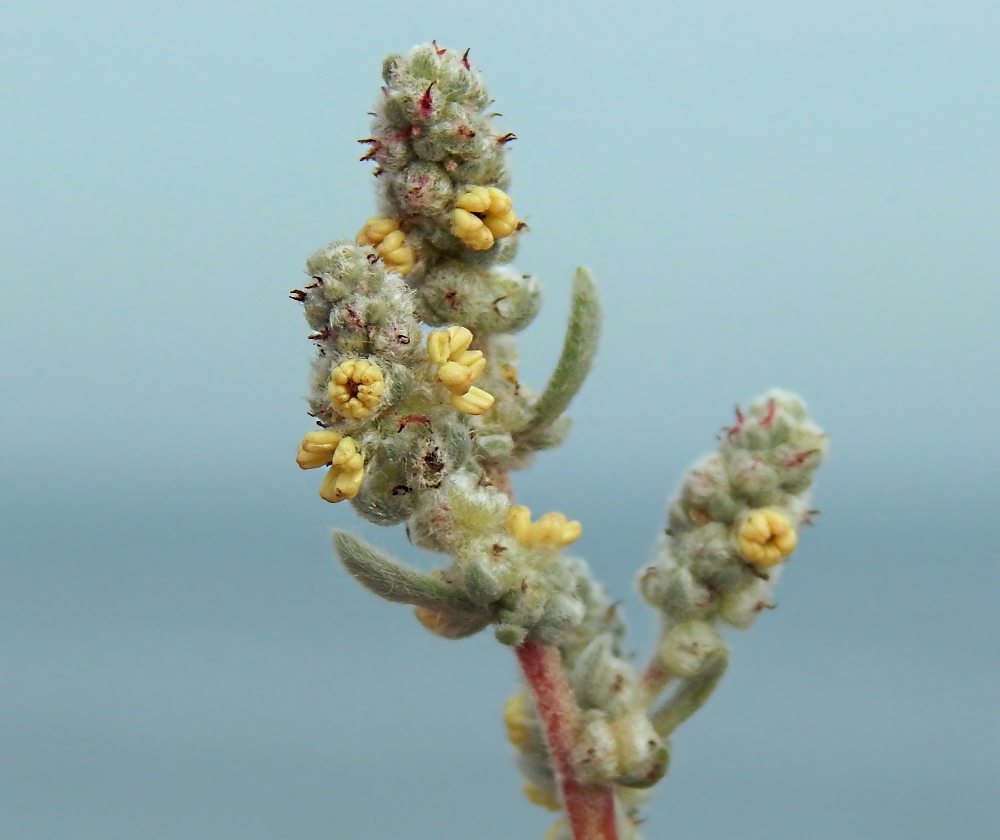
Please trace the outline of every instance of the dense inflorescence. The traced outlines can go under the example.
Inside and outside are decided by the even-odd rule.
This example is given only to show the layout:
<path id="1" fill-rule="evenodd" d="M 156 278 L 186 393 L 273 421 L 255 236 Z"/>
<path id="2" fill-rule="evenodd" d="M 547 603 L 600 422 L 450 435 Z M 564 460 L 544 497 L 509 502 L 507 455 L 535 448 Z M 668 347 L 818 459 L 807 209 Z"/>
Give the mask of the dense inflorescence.
<path id="1" fill-rule="evenodd" d="M 618 610 L 581 560 L 565 552 L 581 534 L 582 524 L 556 511 L 537 516 L 514 502 L 508 474 L 529 464 L 536 452 L 560 444 L 570 429 L 566 408 L 590 370 L 599 332 L 600 306 L 588 272 L 578 269 L 562 355 L 545 389 L 538 395 L 519 380 L 514 334 L 530 324 L 540 306 L 540 283 L 510 266 L 526 227 L 513 209 L 505 148 L 515 135 L 494 129 L 489 95 L 467 56 L 430 43 L 386 59 L 365 160 L 374 160 L 379 212 L 363 221 L 354 240 L 336 240 L 308 258 L 308 282 L 290 295 L 301 302 L 315 350 L 307 405 L 318 427 L 303 437 L 296 460 L 301 469 L 326 468 L 318 493 L 327 502 L 349 501 L 359 515 L 378 525 L 404 524 L 411 543 L 449 558 L 431 573 L 410 568 L 344 531 L 334 535 L 343 566 L 364 586 L 387 600 L 412 605 L 419 623 L 438 636 L 457 640 L 492 626 L 497 640 L 516 649 L 526 682 L 508 701 L 503 716 L 530 802 L 564 813 L 547 835 L 548 840 L 638 840 L 638 809 L 668 768 L 671 731 L 703 704 L 725 671 L 728 655 L 720 627 L 747 628 L 773 601 L 773 584 L 811 514 L 807 499 L 813 472 L 826 455 L 826 436 L 809 420 L 801 399 L 773 390 L 740 411 L 715 450 L 692 467 L 668 509 L 668 527 L 639 583 L 642 594 L 662 615 L 662 633 L 650 664 L 640 673 L 622 646 L 624 627 Z M 553 663 L 548 696 L 528 675 L 537 664 Z M 674 680 L 676 690 L 656 709 L 657 696 Z M 546 646 L 530 669 L 526 657 Z"/>
<path id="2" fill-rule="evenodd" d="M 589 364 L 596 341 L 597 303 L 589 277 L 576 280 L 575 323 L 585 320 L 590 333 L 584 344 L 572 347 L 572 376 L 558 376 L 541 400 L 518 380 L 513 334 L 531 322 L 540 305 L 539 281 L 508 266 L 524 227 L 514 214 L 505 162 L 505 146 L 513 136 L 493 130 L 486 89 L 466 56 L 427 44 L 386 60 L 366 159 L 375 160 L 380 214 L 366 219 L 354 241 L 336 240 L 307 260 L 308 283 L 291 295 L 302 302 L 316 350 L 308 403 L 320 429 L 304 437 L 297 462 L 304 468 L 327 467 L 319 494 L 331 503 L 348 499 L 361 516 L 381 526 L 405 522 L 412 543 L 453 558 L 436 576 L 467 599 L 459 614 L 426 606 L 417 607 L 420 621 L 437 634 L 457 638 L 493 623 L 501 640 L 517 645 L 529 632 L 550 642 L 574 631 L 587 611 L 579 591 L 591 585 L 584 565 L 571 562 L 561 551 L 581 533 L 579 524 L 554 511 L 531 523 L 529 510 L 511 503 L 507 472 L 527 465 L 535 451 L 559 444 L 569 428 L 563 411 Z"/>
<path id="3" fill-rule="evenodd" d="M 690 469 L 668 510 L 668 525 L 655 562 L 640 577 L 640 590 L 649 603 L 660 610 L 671 625 L 694 621 L 713 622 L 718 619 L 740 629 L 749 627 L 761 610 L 771 605 L 771 593 L 783 559 L 795 548 L 797 530 L 811 519 L 807 495 L 814 472 L 826 455 L 827 439 L 809 419 L 803 402 L 795 395 L 775 390 L 753 401 L 745 414 L 738 409 L 735 424 L 726 429 L 718 447 Z"/>

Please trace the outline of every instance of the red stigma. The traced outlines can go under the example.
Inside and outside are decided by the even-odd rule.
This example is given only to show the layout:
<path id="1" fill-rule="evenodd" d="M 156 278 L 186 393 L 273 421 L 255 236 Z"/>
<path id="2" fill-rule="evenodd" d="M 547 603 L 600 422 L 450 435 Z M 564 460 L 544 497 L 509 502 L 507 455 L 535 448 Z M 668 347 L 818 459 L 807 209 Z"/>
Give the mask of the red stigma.
<path id="1" fill-rule="evenodd" d="M 422 115 L 427 115 L 431 113 L 433 109 L 431 94 L 431 90 L 436 82 L 431 82 L 418 101 L 418 105 Z"/>
<path id="2" fill-rule="evenodd" d="M 426 415 L 418 414 L 407 414 L 400 418 L 397 427 L 397 433 L 402 432 L 407 425 L 416 424 L 424 425 L 431 429 L 432 426 L 431 420 Z"/>
<path id="3" fill-rule="evenodd" d="M 744 422 L 744 417 L 738 405 L 735 408 L 735 414 L 737 421 L 734 425 L 726 429 L 727 435 L 731 437 L 740 431 Z"/>

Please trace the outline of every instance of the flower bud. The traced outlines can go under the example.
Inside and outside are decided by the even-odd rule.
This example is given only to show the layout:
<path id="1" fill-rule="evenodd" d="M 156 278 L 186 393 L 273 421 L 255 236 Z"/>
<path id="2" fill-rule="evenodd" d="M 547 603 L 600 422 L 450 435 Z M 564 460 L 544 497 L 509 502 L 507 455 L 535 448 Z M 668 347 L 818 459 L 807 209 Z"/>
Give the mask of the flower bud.
<path id="1" fill-rule="evenodd" d="M 700 670 L 706 656 L 713 651 L 725 645 L 722 638 L 710 622 L 698 620 L 690 620 L 674 626 L 664 637 L 658 649 L 659 656 L 665 667 L 678 676 L 689 678 L 695 676 Z"/>

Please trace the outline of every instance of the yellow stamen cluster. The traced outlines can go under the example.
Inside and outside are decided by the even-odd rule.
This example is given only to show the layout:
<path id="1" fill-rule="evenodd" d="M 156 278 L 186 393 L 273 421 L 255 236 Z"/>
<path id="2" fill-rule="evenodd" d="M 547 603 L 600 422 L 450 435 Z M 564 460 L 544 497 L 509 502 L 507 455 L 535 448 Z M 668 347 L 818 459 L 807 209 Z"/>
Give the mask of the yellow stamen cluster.
<path id="1" fill-rule="evenodd" d="M 785 514 L 773 509 L 760 509 L 753 512 L 747 516 L 738 529 L 736 539 L 739 550 L 744 559 L 755 565 L 764 566 L 771 566 L 778 563 L 795 549 L 797 542 L 797 535 L 789 519 Z"/>
<path id="2" fill-rule="evenodd" d="M 525 695 L 520 693 L 510 696 L 505 704 L 503 716 L 507 737 L 510 743 L 516 747 L 520 747 L 527 743 L 531 734 L 530 730 L 531 712 L 529 701 Z"/>
<path id="3" fill-rule="evenodd" d="M 523 791 L 528 801 L 554 812 L 561 810 L 561 803 L 554 789 L 551 790 L 543 788 L 530 780 L 525 780 L 523 784 Z"/>
<path id="4" fill-rule="evenodd" d="M 530 509 L 524 506 L 512 506 L 508 513 L 506 523 L 508 528 L 520 544 L 525 547 L 563 547 L 572 543 L 579 537 L 582 531 L 581 522 L 567 520 L 566 516 L 560 512 L 551 512 L 543 515 L 533 524 L 530 519 L 531 514 Z"/>
<path id="5" fill-rule="evenodd" d="M 364 456 L 359 452 L 353 439 L 332 430 L 318 430 L 307 433 L 301 442 L 296 460 L 299 467 L 303 469 L 310 469 L 329 464 L 330 467 L 320 487 L 319 494 L 326 501 L 335 503 L 356 496 L 364 476 Z"/>
<path id="6" fill-rule="evenodd" d="M 470 188 L 458 198 L 452 214 L 452 233 L 466 245 L 475 250 L 487 250 L 492 247 L 496 239 L 506 237 L 517 228 L 519 222 L 512 208 L 512 201 L 506 193 L 494 187 L 475 186 Z"/>
<path id="7" fill-rule="evenodd" d="M 437 377 L 451 392 L 451 404 L 460 411 L 467 414 L 480 415 L 492 408 L 495 398 L 487 392 L 471 385 L 485 371 L 486 361 L 481 351 L 469 351 L 474 336 L 466 327 L 454 326 L 447 329 L 435 330 L 428 335 L 427 344 L 428 357 L 433 364 L 437 365 Z"/>
<path id="8" fill-rule="evenodd" d="M 380 215 L 368 218 L 354 240 L 357 244 L 374 246 L 377 254 L 389 268 L 404 276 L 413 268 L 415 260 L 414 250 L 405 244 L 405 235 L 399 228 L 398 222 L 390 217 Z"/>
<path id="9" fill-rule="evenodd" d="M 370 361 L 358 359 L 350 359 L 343 362 L 333 369 L 328 390 L 329 397 L 336 410 L 346 417 L 353 419 L 361 419 L 368 415 L 379 402 L 385 386 L 384 378 L 379 367 Z"/>

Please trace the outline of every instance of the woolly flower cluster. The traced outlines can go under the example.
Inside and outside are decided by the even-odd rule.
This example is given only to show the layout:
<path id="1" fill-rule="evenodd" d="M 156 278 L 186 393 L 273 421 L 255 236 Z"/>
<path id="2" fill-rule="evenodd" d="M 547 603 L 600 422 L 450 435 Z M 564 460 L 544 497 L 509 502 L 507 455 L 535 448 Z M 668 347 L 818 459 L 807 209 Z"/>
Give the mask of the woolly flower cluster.
<path id="1" fill-rule="evenodd" d="M 672 673 L 687 676 L 695 674 L 706 654 L 723 646 L 714 625 L 717 619 L 740 629 L 750 627 L 761 610 L 772 607 L 772 592 L 784 559 L 796 548 L 798 530 L 810 521 L 808 493 L 814 471 L 826 457 L 827 437 L 809 418 L 804 403 L 795 395 L 776 389 L 753 401 L 745 413 L 737 409 L 735 424 L 725 430 L 718 448 L 690 469 L 668 510 L 668 528 L 658 551 L 658 560 L 640 575 L 640 590 L 647 601 L 663 613 L 667 631 L 660 651 L 664 666 Z"/>
<path id="2" fill-rule="evenodd" d="M 513 260 L 524 223 L 518 219 L 508 188 L 505 147 L 515 135 L 496 131 L 491 114 L 484 113 L 490 99 L 479 75 L 464 55 L 426 43 L 403 55 L 392 55 L 383 62 L 383 93 L 376 107 L 371 136 L 360 141 L 371 146 L 362 160 L 375 160 L 380 214 L 367 220 L 358 235 L 358 244 L 369 244 L 417 290 L 417 303 L 421 318 L 428 324 L 463 324 L 477 334 L 513 333 L 527 325 L 539 310 L 539 288 L 536 280 L 500 266 Z"/>
<path id="3" fill-rule="evenodd" d="M 375 161 L 380 213 L 365 220 L 354 242 L 336 240 L 307 260 L 308 283 L 290 295 L 302 303 L 316 351 L 307 403 L 320 429 L 304 435 L 296 462 L 304 469 L 326 467 L 319 494 L 330 503 L 348 500 L 361 516 L 381 526 L 405 522 L 412 543 L 451 556 L 450 564 L 433 575 L 462 596 L 462 604 L 415 603 L 420 623 L 437 634 L 456 639 L 494 624 L 502 641 L 515 645 L 530 633 L 549 642 L 573 631 L 583 619 L 585 607 L 578 590 L 587 584 L 585 568 L 570 562 L 561 552 L 580 535 L 581 525 L 556 511 L 531 520 L 530 510 L 511 504 L 506 472 L 527 465 L 535 451 L 559 444 L 569 428 L 564 411 L 592 354 L 596 333 L 554 395 L 538 397 L 518 380 L 513 333 L 527 325 L 539 310 L 539 282 L 506 266 L 524 229 L 506 189 L 505 146 L 514 135 L 496 133 L 485 110 L 489 96 L 467 57 L 429 44 L 387 59 L 366 158 Z M 597 310 L 591 284 L 584 289 L 588 311 Z"/>

